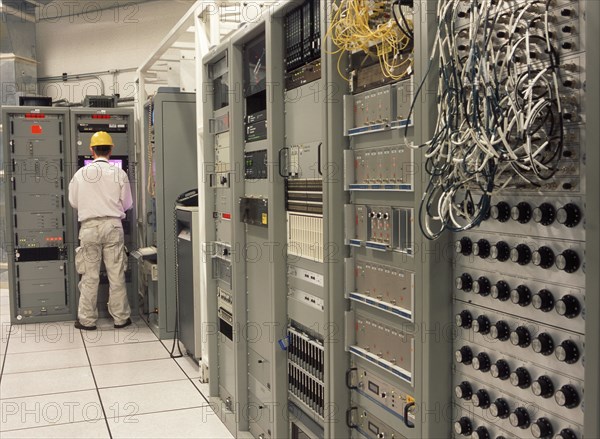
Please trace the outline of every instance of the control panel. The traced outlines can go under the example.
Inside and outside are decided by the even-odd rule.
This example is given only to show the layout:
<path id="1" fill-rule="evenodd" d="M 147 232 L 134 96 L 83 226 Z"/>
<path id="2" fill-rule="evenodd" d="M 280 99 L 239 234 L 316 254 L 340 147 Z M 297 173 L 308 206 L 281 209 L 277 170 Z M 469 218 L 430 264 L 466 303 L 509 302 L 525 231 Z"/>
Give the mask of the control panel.
<path id="1" fill-rule="evenodd" d="M 434 194 L 442 201 L 435 207 L 428 201 L 423 202 L 422 232 L 434 239 L 446 231 L 452 232 L 454 280 L 452 287 L 455 328 L 453 369 L 454 437 L 584 438 L 585 411 L 582 403 L 585 385 L 586 325 L 586 217 L 585 140 L 586 106 L 582 87 L 586 77 L 585 46 L 582 39 L 587 1 L 563 1 L 559 2 L 483 2 L 480 9 L 466 3 L 444 2 L 438 11 L 440 21 L 453 23 L 440 32 L 439 39 L 448 39 L 439 56 L 443 59 L 448 50 L 456 55 L 455 62 L 442 66 L 442 76 L 451 71 L 465 80 L 452 80 L 438 89 L 439 111 L 455 114 L 457 127 L 469 125 L 477 111 L 493 101 L 498 103 L 493 115 L 484 115 L 461 140 L 451 139 L 439 126 L 428 145 L 430 157 L 430 192 L 424 195 L 425 201 Z M 448 90 L 483 101 L 467 108 L 449 101 L 443 94 Z M 505 132 L 503 128 L 484 129 L 490 120 L 524 121 Z M 469 72 L 489 69 L 497 72 L 480 83 Z M 499 90 L 496 97 L 478 95 L 473 86 Z M 451 144 L 453 164 L 448 166 L 442 150 Z M 475 137 L 482 141 L 476 153 L 471 147 Z M 458 59 L 472 59 L 469 68 Z M 501 147 L 493 140 L 501 132 Z"/>

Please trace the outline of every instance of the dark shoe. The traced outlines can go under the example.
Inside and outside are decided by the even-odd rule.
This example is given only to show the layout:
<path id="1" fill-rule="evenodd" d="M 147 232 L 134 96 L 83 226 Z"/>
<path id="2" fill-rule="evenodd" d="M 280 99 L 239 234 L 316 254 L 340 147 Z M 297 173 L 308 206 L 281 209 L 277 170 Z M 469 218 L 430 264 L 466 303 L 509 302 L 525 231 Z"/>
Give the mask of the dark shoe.
<path id="1" fill-rule="evenodd" d="M 117 329 L 121 329 L 126 327 L 132 324 L 132 320 L 129 318 L 128 318 L 125 323 L 119 325 L 115 324 L 114 323 L 114 328 Z"/>
<path id="2" fill-rule="evenodd" d="M 93 331 L 97 329 L 98 328 L 94 325 L 95 326 L 85 326 L 80 323 L 78 319 L 73 326 L 77 329 L 89 331 Z"/>

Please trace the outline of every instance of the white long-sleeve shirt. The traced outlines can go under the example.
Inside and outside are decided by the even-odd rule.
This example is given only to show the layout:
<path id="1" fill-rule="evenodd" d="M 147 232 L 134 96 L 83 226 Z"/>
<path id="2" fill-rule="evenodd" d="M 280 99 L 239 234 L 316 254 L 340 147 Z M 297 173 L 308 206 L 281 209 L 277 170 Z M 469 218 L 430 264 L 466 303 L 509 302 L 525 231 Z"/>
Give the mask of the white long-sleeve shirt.
<path id="1" fill-rule="evenodd" d="M 130 185 L 126 172 L 116 166 L 110 165 L 106 159 L 98 158 L 92 163 L 78 170 L 69 184 L 69 201 L 72 207 L 78 210 L 78 218 L 80 222 L 90 219 L 104 217 L 125 218 L 125 212 L 131 208 L 133 203 Z"/>

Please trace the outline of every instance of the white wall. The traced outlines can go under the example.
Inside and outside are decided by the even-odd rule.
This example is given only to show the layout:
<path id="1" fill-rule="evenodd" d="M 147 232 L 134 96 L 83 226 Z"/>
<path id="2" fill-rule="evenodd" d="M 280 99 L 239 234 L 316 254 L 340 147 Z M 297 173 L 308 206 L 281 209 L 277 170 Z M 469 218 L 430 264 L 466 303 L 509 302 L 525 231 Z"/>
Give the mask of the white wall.
<path id="1" fill-rule="evenodd" d="M 66 73 L 70 76 L 84 73 L 118 71 L 99 75 L 105 85 L 105 94 L 119 93 L 123 97 L 133 97 L 135 93 L 135 71 L 157 47 L 163 38 L 193 4 L 193 0 L 159 0 L 140 3 L 133 3 L 123 0 L 74 1 L 60 0 L 38 10 L 37 39 L 38 78 L 51 77 Z M 39 81 L 39 93 L 58 99 L 66 99 L 71 102 L 80 102 L 86 94 L 100 94 L 101 90 L 98 79 L 81 79 L 74 81 Z M 119 3 L 119 8 L 101 9 Z"/>

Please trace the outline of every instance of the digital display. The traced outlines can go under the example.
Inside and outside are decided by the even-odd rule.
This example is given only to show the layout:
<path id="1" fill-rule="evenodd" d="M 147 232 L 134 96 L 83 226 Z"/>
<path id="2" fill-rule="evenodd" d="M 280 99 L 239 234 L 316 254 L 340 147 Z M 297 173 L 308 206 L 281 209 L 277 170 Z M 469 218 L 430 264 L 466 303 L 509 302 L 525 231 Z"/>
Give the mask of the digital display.
<path id="1" fill-rule="evenodd" d="M 111 166 L 114 166 L 120 169 L 123 169 L 123 160 L 119 159 L 110 159 L 108 161 Z M 87 166 L 93 163 L 95 161 L 92 159 L 87 159 L 85 160 L 84 161 L 84 166 Z"/>
<path id="2" fill-rule="evenodd" d="M 379 386 L 374 383 L 370 381 L 369 380 L 368 387 L 369 390 L 377 395 L 379 395 Z"/>

